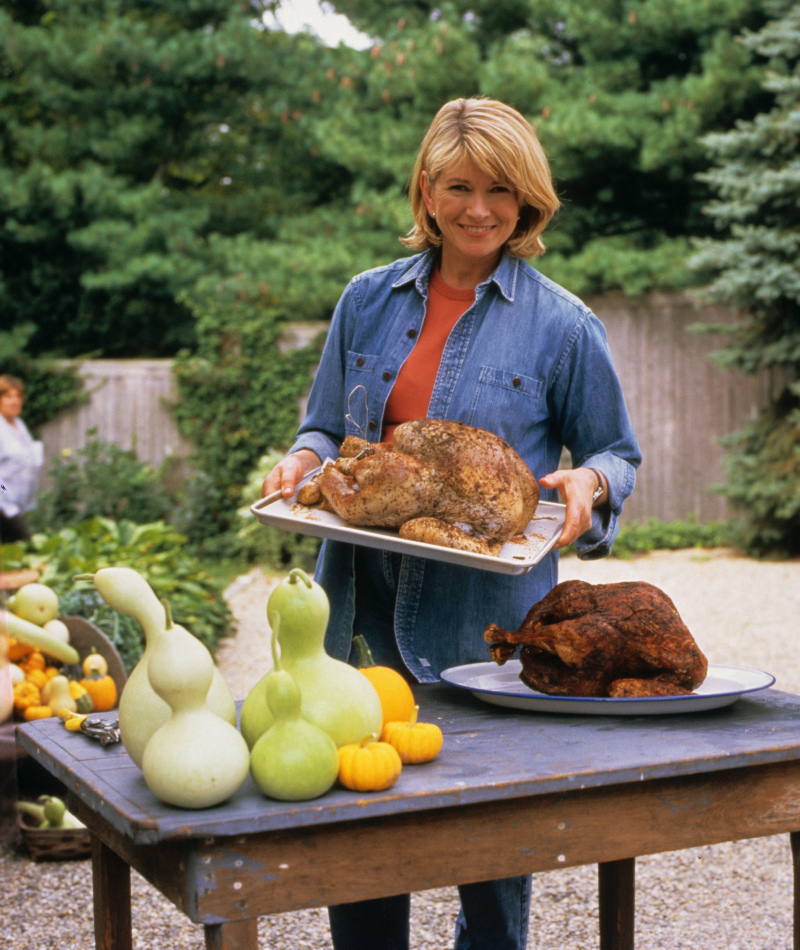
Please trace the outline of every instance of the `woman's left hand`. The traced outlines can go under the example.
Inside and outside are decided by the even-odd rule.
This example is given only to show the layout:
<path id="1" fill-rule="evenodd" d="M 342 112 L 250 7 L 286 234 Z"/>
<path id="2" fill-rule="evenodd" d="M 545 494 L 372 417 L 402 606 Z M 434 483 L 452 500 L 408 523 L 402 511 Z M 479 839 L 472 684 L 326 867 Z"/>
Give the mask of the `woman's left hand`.
<path id="1" fill-rule="evenodd" d="M 587 468 L 559 470 L 549 474 L 539 480 L 540 487 L 548 489 L 557 489 L 566 506 L 564 525 L 562 533 L 554 549 L 560 549 L 566 547 L 591 528 L 592 520 L 592 497 L 597 487 L 597 477 L 593 471 Z M 595 507 L 602 504 L 607 497 L 607 484 L 603 478 L 604 493 L 594 503 Z"/>

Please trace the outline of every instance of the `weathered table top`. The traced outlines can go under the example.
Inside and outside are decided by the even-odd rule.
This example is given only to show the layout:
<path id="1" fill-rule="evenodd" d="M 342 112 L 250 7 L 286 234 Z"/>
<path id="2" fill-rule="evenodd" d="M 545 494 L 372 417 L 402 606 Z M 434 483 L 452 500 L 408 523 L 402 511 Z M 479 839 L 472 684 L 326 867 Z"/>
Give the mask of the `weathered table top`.
<path id="1" fill-rule="evenodd" d="M 529 713 L 491 706 L 450 687 L 439 685 L 416 688 L 421 720 L 437 722 L 445 733 L 444 750 L 434 762 L 405 768 L 397 785 L 384 793 L 357 794 L 337 787 L 321 798 L 309 802 L 283 803 L 265 799 L 249 779 L 229 802 L 202 811 L 181 810 L 160 802 L 148 789 L 141 774 L 120 745 L 104 746 L 80 734 L 68 733 L 56 718 L 18 726 L 17 741 L 74 794 L 135 845 L 204 836 L 247 834 L 526 797 L 800 760 L 800 697 L 770 689 L 744 698 L 723 709 L 680 715 L 619 717 Z"/>

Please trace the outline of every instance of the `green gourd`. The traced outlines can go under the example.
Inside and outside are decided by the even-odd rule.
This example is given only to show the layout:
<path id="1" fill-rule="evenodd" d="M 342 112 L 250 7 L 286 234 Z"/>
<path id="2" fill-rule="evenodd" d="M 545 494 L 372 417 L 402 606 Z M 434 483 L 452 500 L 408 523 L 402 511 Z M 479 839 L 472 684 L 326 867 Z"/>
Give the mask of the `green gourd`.
<path id="1" fill-rule="evenodd" d="M 302 801 L 319 797 L 329 790 L 337 779 L 339 762 L 336 744 L 325 731 L 301 718 L 301 692 L 291 675 L 282 668 L 277 649 L 279 623 L 277 619 L 271 637 L 273 668 L 262 681 L 266 703 L 273 716 L 273 724 L 257 739 L 250 756 L 250 772 L 256 784 L 264 795 L 281 801 Z"/>
<path id="2" fill-rule="evenodd" d="M 233 795 L 246 779 L 249 767 L 249 751 L 243 738 L 235 727 L 209 709 L 205 701 L 213 679 L 213 660 L 204 645 L 194 637 L 171 636 L 168 626 L 155 642 L 147 667 L 148 677 L 152 688 L 170 709 L 170 717 L 150 737 L 143 751 L 141 768 L 147 786 L 161 800 L 177 807 L 199 809 L 219 804 Z"/>
<path id="3" fill-rule="evenodd" d="M 167 625 L 167 611 L 143 576 L 133 569 L 122 567 L 112 567 L 99 570 L 93 574 L 79 575 L 74 580 L 91 580 L 105 602 L 115 610 L 137 620 L 143 628 L 146 648 L 127 680 L 119 700 L 119 726 L 122 743 L 135 764 L 140 767 L 145 746 L 149 738 L 170 716 L 170 706 L 152 689 L 147 672 L 149 660 L 157 639 Z M 236 708 L 232 693 L 218 669 L 214 667 L 212 682 L 206 701 L 209 708 L 231 724 L 236 725 Z M 194 636 L 183 628 L 172 624 L 172 635 L 196 640 Z"/>
<path id="4" fill-rule="evenodd" d="M 300 569 L 294 569 L 271 593 L 267 603 L 267 618 L 273 630 L 280 617 L 279 643 L 282 666 L 293 678 L 302 693 L 302 717 L 327 732 L 337 746 L 358 742 L 367 734 L 380 733 L 382 725 L 382 708 L 377 692 L 365 676 L 348 664 L 330 657 L 324 649 L 324 638 L 329 616 L 329 604 L 325 592 Z M 262 734 L 272 725 L 273 717 L 266 700 L 265 683 L 268 673 L 251 689 L 243 704 L 240 719 L 242 733 L 251 749 Z"/>

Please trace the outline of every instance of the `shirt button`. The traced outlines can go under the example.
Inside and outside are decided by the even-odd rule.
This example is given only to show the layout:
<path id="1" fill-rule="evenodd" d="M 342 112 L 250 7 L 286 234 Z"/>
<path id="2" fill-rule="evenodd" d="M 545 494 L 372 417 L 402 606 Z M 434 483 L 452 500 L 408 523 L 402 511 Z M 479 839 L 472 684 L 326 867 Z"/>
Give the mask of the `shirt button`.
<path id="1" fill-rule="evenodd" d="M 417 330 L 413 328 L 412 328 L 407 331 L 407 336 L 411 339 L 412 339 L 416 338 L 417 334 Z"/>
<path id="2" fill-rule="evenodd" d="M 358 357 L 356 361 L 356 365 L 359 367 L 363 366 L 365 361 L 363 357 Z"/>
<path id="3" fill-rule="evenodd" d="M 382 375 L 382 379 L 385 381 L 389 381 L 391 378 L 391 374 L 389 371 L 385 371 Z"/>
<path id="4" fill-rule="evenodd" d="M 370 421 L 368 424 L 368 428 L 371 430 L 375 430 L 377 427 L 377 423 L 374 421 Z"/>
<path id="5" fill-rule="evenodd" d="M 521 384 L 521 380 L 519 377 L 515 377 L 512 381 L 513 387 L 517 388 L 522 385 Z"/>

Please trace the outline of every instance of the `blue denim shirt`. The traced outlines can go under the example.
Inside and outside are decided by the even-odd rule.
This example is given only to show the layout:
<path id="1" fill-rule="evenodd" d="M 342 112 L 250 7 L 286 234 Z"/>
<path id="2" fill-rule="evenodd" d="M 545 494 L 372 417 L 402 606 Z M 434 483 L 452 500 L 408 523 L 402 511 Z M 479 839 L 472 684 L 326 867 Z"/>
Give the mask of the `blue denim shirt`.
<path id="1" fill-rule="evenodd" d="M 581 301 L 516 257 L 505 255 L 490 278 L 477 287 L 475 301 L 457 322 L 445 345 L 427 416 L 453 420 L 489 430 L 502 437 L 522 456 L 537 479 L 559 467 L 563 446 L 569 450 L 573 467 L 588 466 L 601 470 L 608 481 L 609 502 L 593 514 L 593 526 L 575 544 L 582 558 L 605 557 L 618 531 L 617 518 L 632 488 L 641 457 L 607 343 L 604 326 Z M 344 436 L 353 434 L 380 441 L 385 404 L 395 380 L 422 327 L 435 252 L 429 251 L 357 275 L 349 284 L 336 307 L 303 422 L 291 451 L 309 448 L 321 458 L 336 457 Z M 508 576 L 415 557 L 403 556 L 395 608 L 395 636 L 406 667 L 421 682 L 434 682 L 443 668 L 489 658 L 482 633 L 489 622 L 516 630 L 530 608 L 557 583 L 557 553 L 552 553 L 525 575 Z M 352 545 L 325 541 L 315 574 L 332 603 L 326 646 L 331 655 L 346 660 L 350 649 L 355 597 Z M 542 500 L 558 501 L 557 492 L 542 491 Z"/>

